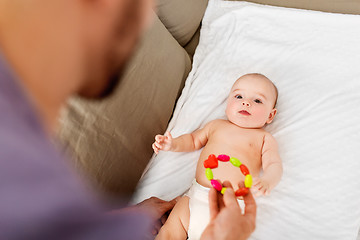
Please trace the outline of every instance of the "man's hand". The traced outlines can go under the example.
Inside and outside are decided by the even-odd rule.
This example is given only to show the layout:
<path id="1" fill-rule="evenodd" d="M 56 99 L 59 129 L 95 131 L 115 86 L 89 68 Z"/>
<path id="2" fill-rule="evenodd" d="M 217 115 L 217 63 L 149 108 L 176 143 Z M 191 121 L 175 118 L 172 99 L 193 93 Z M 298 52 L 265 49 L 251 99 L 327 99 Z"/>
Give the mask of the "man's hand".
<path id="1" fill-rule="evenodd" d="M 177 201 L 174 199 L 170 201 L 165 201 L 160 199 L 156 197 L 152 197 L 150 198 L 145 200 L 135 205 L 141 209 L 142 209 L 150 214 L 150 216 L 157 220 L 161 218 L 164 214 L 173 208 Z"/>
<path id="2" fill-rule="evenodd" d="M 162 226 L 166 221 L 170 211 L 172 210 L 178 199 L 174 199 L 170 201 L 165 201 L 160 199 L 156 197 L 152 197 L 150 198 L 145 200 L 136 205 L 135 207 L 137 207 L 148 213 L 153 218 L 154 222 L 154 227 L 151 234 L 155 235 L 157 234 Z"/>
<path id="3" fill-rule="evenodd" d="M 155 137 L 155 141 L 152 146 L 154 150 L 155 154 L 156 153 L 157 155 L 160 150 L 164 151 L 168 151 L 171 149 L 172 141 L 172 135 L 168 131 L 164 134 L 166 135 L 156 135 Z"/>
<path id="4" fill-rule="evenodd" d="M 153 221 L 153 225 L 152 234 L 156 235 L 160 229 L 167 219 L 168 216 L 170 212 L 176 203 L 177 202 L 177 198 L 170 201 L 165 201 L 160 199 L 156 197 L 152 197 L 150 198 L 145 200 L 136 205 L 130 206 L 126 208 L 119 209 L 110 211 L 108 214 L 115 215 L 120 213 L 133 212 L 138 212 L 139 210 L 146 213 L 151 217 Z"/>
<path id="5" fill-rule="evenodd" d="M 256 211 L 256 203 L 250 191 L 244 198 L 245 206 L 245 211 L 244 215 L 241 214 L 241 210 L 231 185 L 230 183 L 226 181 L 222 184 L 227 188 L 223 196 L 213 188 L 210 189 L 209 196 L 210 222 L 202 234 L 201 239 L 205 240 L 246 240 L 255 229 Z"/>

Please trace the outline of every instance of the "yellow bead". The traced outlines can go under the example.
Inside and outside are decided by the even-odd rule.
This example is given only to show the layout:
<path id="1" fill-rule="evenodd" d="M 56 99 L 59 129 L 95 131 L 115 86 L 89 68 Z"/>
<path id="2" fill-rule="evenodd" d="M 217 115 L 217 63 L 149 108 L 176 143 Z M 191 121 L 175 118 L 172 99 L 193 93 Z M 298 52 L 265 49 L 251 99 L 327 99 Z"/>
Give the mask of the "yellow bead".
<path id="1" fill-rule="evenodd" d="M 224 194 L 226 190 L 226 188 L 224 186 L 221 190 L 221 194 Z"/>
<path id="2" fill-rule="evenodd" d="M 208 180 L 212 180 L 213 178 L 213 174 L 211 168 L 206 168 L 206 169 L 205 173 Z"/>
<path id="3" fill-rule="evenodd" d="M 249 173 L 248 175 L 246 175 L 244 182 L 246 188 L 251 188 L 252 184 L 252 177 Z"/>

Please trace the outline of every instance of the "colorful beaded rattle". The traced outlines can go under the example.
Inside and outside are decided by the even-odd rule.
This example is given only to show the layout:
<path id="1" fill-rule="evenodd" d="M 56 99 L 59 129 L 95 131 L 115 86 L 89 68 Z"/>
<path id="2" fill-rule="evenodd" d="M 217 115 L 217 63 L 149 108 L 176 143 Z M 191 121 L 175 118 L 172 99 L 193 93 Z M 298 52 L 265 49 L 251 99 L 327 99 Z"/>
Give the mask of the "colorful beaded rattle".
<path id="1" fill-rule="evenodd" d="M 249 191 L 252 185 L 252 177 L 249 173 L 249 171 L 247 167 L 243 164 L 236 158 L 232 157 L 231 158 L 227 155 L 222 154 L 217 157 L 213 154 L 212 154 L 210 155 L 209 155 L 208 159 L 203 162 L 205 169 L 206 167 L 205 173 L 206 177 L 210 180 L 211 184 L 215 189 L 223 194 L 224 194 L 226 188 L 222 186 L 220 182 L 214 179 L 213 180 L 213 176 L 212 169 L 218 167 L 218 160 L 224 162 L 231 162 L 233 166 L 238 167 L 239 167 L 242 173 L 245 177 L 244 183 L 246 187 L 239 188 L 235 193 L 236 196 L 245 196 Z"/>

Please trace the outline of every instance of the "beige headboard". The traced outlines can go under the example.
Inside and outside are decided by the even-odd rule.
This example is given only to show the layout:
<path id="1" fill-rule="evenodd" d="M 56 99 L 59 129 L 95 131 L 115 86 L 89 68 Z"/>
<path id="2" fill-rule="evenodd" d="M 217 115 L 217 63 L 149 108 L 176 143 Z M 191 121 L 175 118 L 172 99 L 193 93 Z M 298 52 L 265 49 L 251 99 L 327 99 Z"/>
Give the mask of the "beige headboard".
<path id="1" fill-rule="evenodd" d="M 315 10 L 320 11 L 337 13 L 354 14 L 360 14 L 360 0 L 248 0 L 248 2 L 251 2 L 276 6 L 288 7 L 302 9 Z"/>

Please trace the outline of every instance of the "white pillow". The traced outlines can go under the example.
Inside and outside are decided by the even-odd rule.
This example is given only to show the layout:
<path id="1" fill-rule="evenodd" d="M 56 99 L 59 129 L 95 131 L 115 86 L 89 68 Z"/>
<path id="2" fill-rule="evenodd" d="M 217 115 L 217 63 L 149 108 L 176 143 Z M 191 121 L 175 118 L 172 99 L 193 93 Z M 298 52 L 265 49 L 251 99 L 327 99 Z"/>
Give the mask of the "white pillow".
<path id="1" fill-rule="evenodd" d="M 250 239 L 337 239 L 356 239 L 360 224 L 360 16 L 327 13 L 267 6 L 244 2 L 210 0 L 202 25 L 200 42 L 195 54 L 193 66 L 169 127 L 174 136 L 193 131 L 214 118 L 224 118 L 225 100 L 234 81 L 240 76 L 247 73 L 261 73 L 269 77 L 279 89 L 278 112 L 275 121 L 265 128 L 278 140 L 284 167 L 284 174 L 282 180 L 269 197 L 257 197 L 258 211 L 256 229 Z M 162 152 L 152 160 L 138 187 L 134 200 L 136 202 L 153 195 L 166 199 L 170 199 L 186 191 L 195 175 L 195 169 L 200 151 L 189 153 Z"/>

